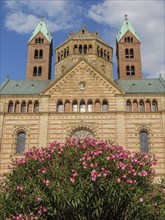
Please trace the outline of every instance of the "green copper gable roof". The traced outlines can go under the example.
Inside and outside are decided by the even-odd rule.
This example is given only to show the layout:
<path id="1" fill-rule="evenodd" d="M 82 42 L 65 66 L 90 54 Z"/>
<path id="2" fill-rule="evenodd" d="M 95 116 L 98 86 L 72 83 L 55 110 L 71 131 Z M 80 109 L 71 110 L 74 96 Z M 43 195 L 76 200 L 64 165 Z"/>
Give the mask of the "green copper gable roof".
<path id="1" fill-rule="evenodd" d="M 130 94 L 159 94 L 165 94 L 165 83 L 164 79 L 160 77 L 161 78 L 150 78 L 144 79 L 126 80 L 115 80 L 115 82 L 125 93 Z"/>
<path id="2" fill-rule="evenodd" d="M 36 95 L 42 93 L 50 84 L 54 82 L 53 80 L 12 80 L 8 79 L 1 85 L 0 90 L 0 95 Z"/>
<path id="3" fill-rule="evenodd" d="M 37 26 L 32 34 L 32 35 L 29 40 L 28 42 L 30 42 L 40 31 L 42 33 L 47 40 L 51 43 L 52 39 L 52 37 L 48 30 L 46 25 L 44 21 L 45 20 L 41 20 Z"/>
<path id="4" fill-rule="evenodd" d="M 129 19 L 125 19 L 125 20 L 117 36 L 117 41 L 118 43 L 120 39 L 124 36 L 127 31 L 130 31 L 140 42 L 140 40 L 136 32 L 131 24 L 128 20 Z"/>

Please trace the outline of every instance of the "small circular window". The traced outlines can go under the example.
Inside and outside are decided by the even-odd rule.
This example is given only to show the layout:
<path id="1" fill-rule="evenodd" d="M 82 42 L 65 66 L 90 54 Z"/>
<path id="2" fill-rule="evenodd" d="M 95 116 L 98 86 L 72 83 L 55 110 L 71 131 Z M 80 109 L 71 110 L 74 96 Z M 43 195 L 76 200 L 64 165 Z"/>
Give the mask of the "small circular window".
<path id="1" fill-rule="evenodd" d="M 86 86 L 86 83 L 84 82 L 80 82 L 79 85 L 80 90 L 85 90 Z"/>

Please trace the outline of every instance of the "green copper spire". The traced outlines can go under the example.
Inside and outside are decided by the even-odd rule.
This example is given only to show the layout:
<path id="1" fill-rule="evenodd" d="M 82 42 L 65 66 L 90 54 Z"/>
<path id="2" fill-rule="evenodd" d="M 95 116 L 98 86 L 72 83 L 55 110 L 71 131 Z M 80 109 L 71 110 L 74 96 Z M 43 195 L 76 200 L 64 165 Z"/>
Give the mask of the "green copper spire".
<path id="1" fill-rule="evenodd" d="M 44 19 L 42 16 L 41 20 L 37 26 L 32 34 L 32 35 L 29 40 L 28 42 L 29 42 L 40 32 L 43 34 L 46 39 L 50 42 L 52 41 L 52 37 L 48 30 L 46 25 L 44 21 Z"/>
<path id="2" fill-rule="evenodd" d="M 130 31 L 140 42 L 140 40 L 136 32 L 133 27 L 128 20 L 127 15 L 125 15 L 125 19 L 120 31 L 119 32 L 117 36 L 117 42 L 119 42 L 119 41 L 124 35 L 127 31 Z"/>

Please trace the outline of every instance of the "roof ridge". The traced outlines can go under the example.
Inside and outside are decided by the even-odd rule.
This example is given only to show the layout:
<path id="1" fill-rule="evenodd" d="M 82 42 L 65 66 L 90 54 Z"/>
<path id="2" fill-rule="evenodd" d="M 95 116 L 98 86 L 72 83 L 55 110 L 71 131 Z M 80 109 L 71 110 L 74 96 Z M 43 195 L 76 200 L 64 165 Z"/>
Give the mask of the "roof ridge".
<path id="1" fill-rule="evenodd" d="M 8 76 L 5 81 L 0 85 L 0 92 L 10 80 L 10 78 Z"/>

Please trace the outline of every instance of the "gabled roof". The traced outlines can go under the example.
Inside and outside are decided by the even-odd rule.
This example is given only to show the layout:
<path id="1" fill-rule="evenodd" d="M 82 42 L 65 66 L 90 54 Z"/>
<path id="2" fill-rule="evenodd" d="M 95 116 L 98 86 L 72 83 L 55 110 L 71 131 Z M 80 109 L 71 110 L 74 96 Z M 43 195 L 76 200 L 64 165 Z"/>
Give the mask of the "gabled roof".
<path id="1" fill-rule="evenodd" d="M 136 32 L 131 24 L 128 20 L 129 19 L 125 18 L 124 22 L 117 36 L 117 41 L 118 43 L 123 36 L 124 36 L 127 31 L 130 31 L 140 42 L 140 40 Z"/>
<path id="2" fill-rule="evenodd" d="M 79 40 L 86 39 L 84 40 L 89 40 L 96 39 L 109 46 L 106 42 L 99 37 L 97 32 L 89 32 L 85 26 L 83 26 L 79 32 L 75 34 L 71 33 L 70 34 L 69 38 L 72 39 Z"/>
<path id="3" fill-rule="evenodd" d="M 121 93 L 123 93 L 123 90 L 113 81 L 115 80 L 110 80 L 106 75 L 102 73 L 97 69 L 96 69 L 94 65 L 88 62 L 87 59 L 86 59 L 83 57 L 75 63 L 73 64 L 75 65 L 69 66 L 71 67 L 66 70 L 68 71 L 64 71 L 62 75 L 61 75 L 52 82 L 43 92 L 44 93 L 50 89 L 52 87 L 59 81 L 64 77 L 73 69 L 79 64 L 83 61 L 90 67 L 97 72 L 100 76 L 104 78 L 105 81 L 113 86 Z"/>
<path id="4" fill-rule="evenodd" d="M 145 94 L 159 94 L 165 94 L 165 82 L 163 78 L 161 77 L 159 78 L 143 79 L 125 80 L 115 80 L 115 82 L 125 93 L 132 94 Z"/>
<path id="5" fill-rule="evenodd" d="M 0 95 L 35 95 L 39 94 L 47 88 L 53 81 L 51 80 L 13 80 L 7 79 L 2 85 L 0 88 Z"/>
<path id="6" fill-rule="evenodd" d="M 40 31 L 42 33 L 47 40 L 51 43 L 52 39 L 52 37 L 49 31 L 48 30 L 46 25 L 43 19 L 41 19 L 41 20 L 38 25 L 37 25 L 28 42 L 30 42 Z"/>

